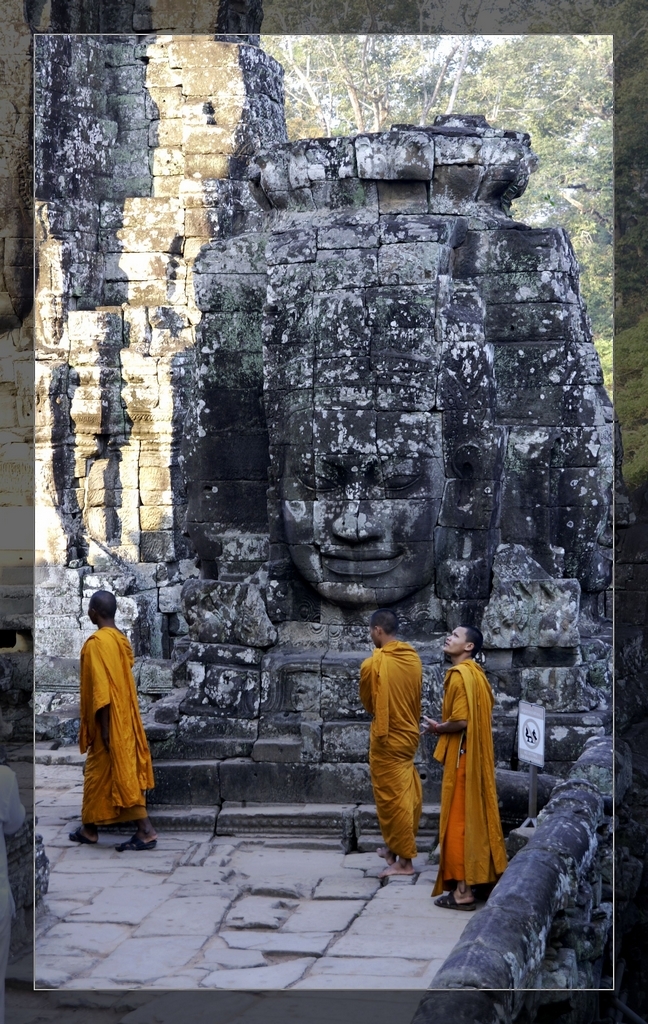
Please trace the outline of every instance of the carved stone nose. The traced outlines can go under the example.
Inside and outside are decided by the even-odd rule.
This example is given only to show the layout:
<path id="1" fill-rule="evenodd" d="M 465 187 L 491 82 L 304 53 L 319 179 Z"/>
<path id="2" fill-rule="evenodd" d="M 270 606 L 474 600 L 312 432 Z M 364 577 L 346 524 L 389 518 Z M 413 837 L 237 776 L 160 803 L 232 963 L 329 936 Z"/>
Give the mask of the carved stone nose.
<path id="1" fill-rule="evenodd" d="M 357 543 L 379 538 L 383 535 L 380 527 L 363 512 L 356 508 L 346 508 L 339 517 L 334 520 L 332 525 L 334 534 L 341 539 L 353 543 Z"/>

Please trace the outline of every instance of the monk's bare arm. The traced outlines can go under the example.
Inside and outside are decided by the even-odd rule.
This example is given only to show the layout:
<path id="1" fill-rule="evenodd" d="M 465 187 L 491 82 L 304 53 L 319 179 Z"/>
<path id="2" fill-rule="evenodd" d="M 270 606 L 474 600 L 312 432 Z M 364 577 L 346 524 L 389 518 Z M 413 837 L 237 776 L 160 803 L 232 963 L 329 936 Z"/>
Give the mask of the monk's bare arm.
<path id="1" fill-rule="evenodd" d="M 96 720 L 99 727 L 104 746 L 109 753 L 110 749 L 110 705 L 109 704 L 100 708 L 96 713 Z"/>
<path id="2" fill-rule="evenodd" d="M 448 718 L 442 722 L 423 716 L 424 722 L 421 728 L 421 734 L 430 733 L 437 735 L 457 733 L 467 729 L 468 723 L 467 719 L 458 716 L 466 713 L 468 709 L 464 685 L 459 673 L 452 673 L 448 690 L 448 695 L 451 699 L 450 712 Z"/>
<path id="3" fill-rule="evenodd" d="M 450 720 L 443 723 L 438 722 L 423 715 L 424 724 L 421 728 L 422 733 L 428 732 L 437 735 L 445 733 L 452 733 L 461 732 L 466 729 L 468 724 L 467 720 L 458 720 L 454 721 Z"/>
<path id="4" fill-rule="evenodd" d="M 371 690 L 371 660 L 367 659 L 361 666 L 360 673 L 359 695 L 362 703 L 368 713 L 372 715 L 374 711 Z"/>

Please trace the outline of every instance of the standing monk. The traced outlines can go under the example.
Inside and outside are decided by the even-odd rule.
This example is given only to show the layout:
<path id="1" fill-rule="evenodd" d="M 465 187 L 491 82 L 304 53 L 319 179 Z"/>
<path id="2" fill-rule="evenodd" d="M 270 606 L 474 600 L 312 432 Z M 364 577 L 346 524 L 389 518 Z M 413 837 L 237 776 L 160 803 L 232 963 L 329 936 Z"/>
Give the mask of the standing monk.
<path id="1" fill-rule="evenodd" d="M 471 886 L 483 883 L 494 883 L 508 865 L 496 792 L 491 716 L 494 700 L 491 688 L 481 668 L 472 658 L 481 648 L 483 640 L 480 630 L 467 626 L 458 626 L 446 639 L 443 652 L 449 656 L 452 666 L 445 676 L 441 723 L 425 717 L 422 731 L 441 736 L 433 757 L 444 765 L 441 800 L 440 827 L 440 859 L 437 879 L 432 896 L 450 890 L 435 900 L 436 905 L 455 910 L 475 910 L 475 900 Z"/>
<path id="2" fill-rule="evenodd" d="M 81 651 L 80 726 L 80 751 L 88 753 L 85 768 L 81 826 L 68 835 L 72 841 L 95 845 L 98 840 L 97 826 L 137 820 L 137 830 L 130 840 L 116 846 L 117 850 L 149 850 L 155 848 L 157 837 L 146 811 L 144 791 L 154 786 L 151 758 L 139 711 L 135 684 L 131 670 L 135 659 L 129 641 L 115 626 L 116 598 L 109 591 L 97 591 L 90 599 L 88 616 L 98 629 L 85 643 Z"/>
<path id="3" fill-rule="evenodd" d="M 375 647 L 373 655 L 362 663 L 360 673 L 360 697 L 365 708 L 374 717 L 371 724 L 369 762 L 378 819 L 385 846 L 378 854 L 387 860 L 388 866 L 379 877 L 415 874 L 412 859 L 418 854 L 415 840 L 422 808 L 422 785 L 413 761 L 419 744 L 419 727 L 421 708 L 422 666 L 419 656 L 411 646 L 396 639 L 398 624 L 396 616 L 391 610 L 379 610 L 373 613 L 370 622 L 370 635 Z"/>

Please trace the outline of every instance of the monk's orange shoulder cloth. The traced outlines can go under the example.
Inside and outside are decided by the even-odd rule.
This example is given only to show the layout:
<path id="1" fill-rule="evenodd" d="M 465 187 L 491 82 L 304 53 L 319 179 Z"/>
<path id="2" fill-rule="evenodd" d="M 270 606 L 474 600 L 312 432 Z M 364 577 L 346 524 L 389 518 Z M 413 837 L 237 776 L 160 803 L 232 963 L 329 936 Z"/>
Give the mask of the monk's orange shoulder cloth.
<path id="1" fill-rule="evenodd" d="M 422 666 L 419 656 L 411 646 L 400 641 L 392 641 L 374 651 L 360 666 L 360 697 L 367 711 L 373 715 L 370 734 L 369 764 L 378 820 L 383 838 L 388 847 L 404 858 L 413 858 L 417 855 L 416 838 L 422 806 L 422 786 L 414 761 L 419 745 L 419 732 L 421 708 Z"/>
<path id="2" fill-rule="evenodd" d="M 141 790 L 154 788 L 153 774 L 150 754 L 140 714 L 132 668 L 134 661 L 131 645 L 126 637 L 116 628 L 103 627 L 90 636 L 84 645 L 81 654 L 80 677 L 80 749 L 83 754 L 91 746 L 97 731 L 96 712 L 102 707 L 110 704 L 110 724 L 111 758 L 114 776 L 123 778 L 125 788 L 134 792 L 141 799 Z M 127 802 L 121 806 L 131 806 Z"/>
<path id="3" fill-rule="evenodd" d="M 422 668 L 420 658 L 412 646 L 400 641 L 392 641 L 379 648 L 375 648 L 371 657 L 365 660 L 361 665 L 360 695 L 366 710 L 374 716 L 370 734 L 375 738 L 386 738 L 391 731 L 415 730 L 418 738 L 422 677 Z"/>
<path id="4" fill-rule="evenodd" d="M 492 881 L 504 871 L 508 864 L 497 799 L 491 717 L 494 699 L 490 685 L 480 666 L 471 659 L 451 668 L 446 678 L 446 689 L 443 705 L 443 720 L 467 717 L 466 742 L 465 867 L 467 884 Z M 445 764 L 442 797 L 440 832 L 445 831 L 456 773 L 455 758 L 447 756 L 449 752 L 458 753 L 459 734 L 441 734 L 434 755 L 435 759 Z M 451 715 L 452 705 L 455 701 L 462 706 L 462 714 Z"/>

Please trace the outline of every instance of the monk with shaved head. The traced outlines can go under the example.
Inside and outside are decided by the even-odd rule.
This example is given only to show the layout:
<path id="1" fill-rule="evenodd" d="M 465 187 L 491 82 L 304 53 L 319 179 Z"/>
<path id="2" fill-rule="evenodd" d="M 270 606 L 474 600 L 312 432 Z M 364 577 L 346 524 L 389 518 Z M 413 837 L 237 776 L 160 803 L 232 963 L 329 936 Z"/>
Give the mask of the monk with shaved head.
<path id="1" fill-rule="evenodd" d="M 127 842 L 117 845 L 116 850 L 150 850 L 156 846 L 157 837 L 146 811 L 145 791 L 154 787 L 151 758 L 140 714 L 132 668 L 135 659 L 129 641 L 115 625 L 116 598 L 110 591 L 100 590 L 91 595 L 88 611 L 89 619 L 99 628 L 86 642 L 81 650 L 80 727 L 80 751 L 88 753 L 85 768 L 81 825 L 69 835 L 71 841 L 94 846 L 98 841 L 97 826 L 133 821 L 137 823 L 136 833 Z"/>
<path id="2" fill-rule="evenodd" d="M 439 835 L 439 870 L 433 893 L 437 906 L 458 911 L 473 911 L 476 907 L 473 886 L 494 883 L 507 867 L 507 857 L 497 799 L 491 716 L 494 700 L 490 685 L 481 667 L 475 659 L 483 643 L 482 633 L 471 625 L 458 625 L 446 638 L 443 651 L 452 664 L 445 678 L 441 722 L 424 716 L 422 731 L 439 737 L 433 757 L 443 765 Z"/>
<path id="3" fill-rule="evenodd" d="M 413 761 L 419 745 L 419 722 L 421 711 L 422 665 L 419 656 L 411 646 L 397 639 L 398 621 L 392 609 L 378 609 L 370 618 L 370 635 L 375 648 L 372 656 L 362 663 L 360 673 L 360 697 L 365 708 L 373 716 L 370 733 L 369 765 L 378 819 L 385 846 L 377 852 L 388 862 L 380 877 L 414 874 L 413 858 L 417 855 L 416 838 L 422 807 L 422 785 Z"/>

